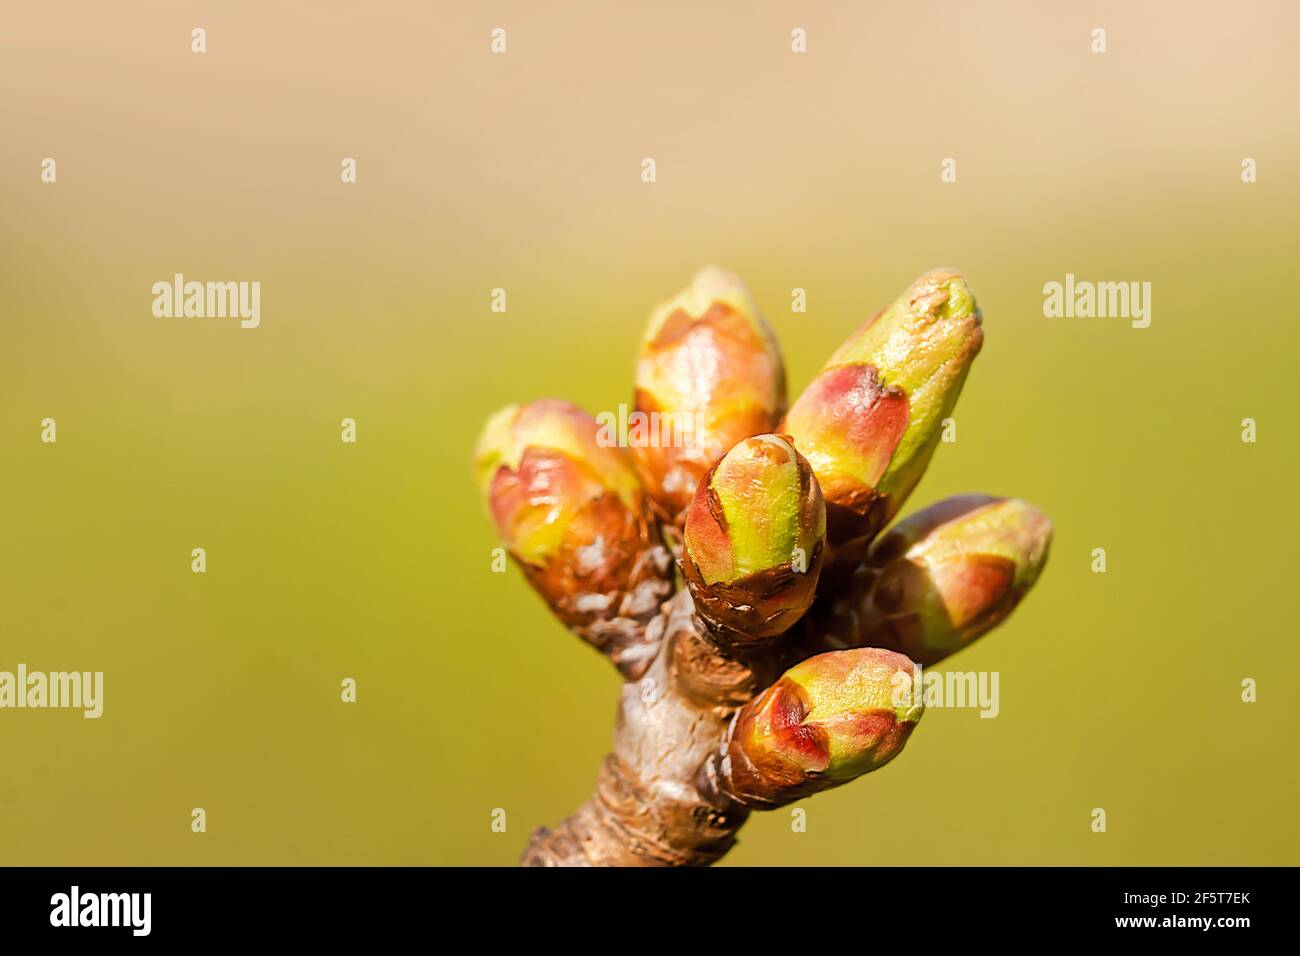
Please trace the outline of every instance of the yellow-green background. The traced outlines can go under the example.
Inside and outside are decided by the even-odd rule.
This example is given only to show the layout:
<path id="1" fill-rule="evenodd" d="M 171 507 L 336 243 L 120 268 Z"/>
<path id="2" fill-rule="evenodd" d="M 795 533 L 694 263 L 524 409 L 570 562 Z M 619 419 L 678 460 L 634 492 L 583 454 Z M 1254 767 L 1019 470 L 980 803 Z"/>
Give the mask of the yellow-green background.
<path id="1" fill-rule="evenodd" d="M 105 716 L 96 722 L 67 711 L 0 711 L 0 863 L 326 863 L 511 864 L 535 824 L 556 821 L 584 799 L 609 741 L 617 682 L 611 668 L 552 621 L 517 573 L 490 573 L 491 537 L 469 476 L 469 452 L 482 418 L 503 403 L 554 394 L 602 411 L 627 400 L 638 332 L 650 307 L 711 261 L 741 273 L 780 335 L 795 394 L 847 331 L 931 266 L 961 267 L 985 308 L 986 343 L 958 408 L 958 444 L 942 446 L 913 504 L 968 490 L 1023 496 L 1056 522 L 1053 556 L 1034 593 L 1006 626 L 951 663 L 1001 673 L 1002 716 L 931 710 L 903 757 L 881 773 L 807 802 L 807 833 L 792 833 L 786 812 L 754 817 L 727 864 L 1296 863 L 1296 433 L 1297 36 L 1300 16 L 1292 3 L 891 4 L 767 3 L 49 3 L 7 9 L 0 35 L 0 668 L 104 670 Z M 151 285 L 173 275 L 262 282 L 262 326 L 151 317 Z M 1065 276 L 1153 283 L 1153 324 L 1043 318 L 1041 287 Z M 508 29 L 508 54 L 488 53 L 493 26 Z M 359 444 L 339 442 L 342 417 L 358 419 Z M 359 183 L 339 183 L 342 157 L 358 159 Z M 43 417 L 58 419 L 57 445 L 38 441 Z M 790 53 L 790 29 L 808 30 L 808 54 Z M 939 182 L 942 158 L 958 159 L 958 183 Z M 1089 572 L 1092 548 L 1108 549 L 1108 573 Z M 1259 183 L 1240 182 L 1242 157 L 1258 160 Z M 207 548 L 208 574 L 190 573 L 192 548 Z M 207 809 L 208 833 L 190 832 L 190 808 Z M 58 184 L 40 183 L 42 158 L 58 160 Z M 1241 443 L 1242 418 L 1258 419 L 1259 443 Z M 192 27 L 207 29 L 208 53 L 190 53 Z M 355 706 L 338 700 L 345 676 L 359 681 Z M 808 313 L 790 312 L 791 288 L 807 289 Z M 658 183 L 638 181 L 645 156 L 658 160 Z M 1092 807 L 1108 810 L 1108 833 L 1090 831 Z M 1258 680 L 1258 703 L 1240 702 L 1242 678 Z M 508 289 L 508 313 L 488 310 L 496 286 Z M 1108 30 L 1108 53 L 1089 52 L 1096 26 Z M 489 827 L 496 807 L 507 809 L 507 833 Z"/>

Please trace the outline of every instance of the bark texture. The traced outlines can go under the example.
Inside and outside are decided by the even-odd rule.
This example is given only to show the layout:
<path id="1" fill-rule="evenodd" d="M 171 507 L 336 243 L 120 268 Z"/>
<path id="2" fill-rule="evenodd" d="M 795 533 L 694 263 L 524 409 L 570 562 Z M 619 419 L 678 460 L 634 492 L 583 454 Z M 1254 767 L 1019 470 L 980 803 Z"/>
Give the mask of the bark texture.
<path id="1" fill-rule="evenodd" d="M 640 680 L 623 684 L 614 733 L 614 750 L 603 762 L 592 798 L 558 826 L 536 830 L 521 862 L 530 866 L 703 866 L 717 861 L 734 845 L 737 832 L 748 816 L 749 809 L 724 796 L 707 773 L 737 709 L 755 695 L 772 675 L 721 651 L 707 636 L 688 592 L 679 591 L 647 628 L 647 636 L 658 644 L 658 652 Z"/>

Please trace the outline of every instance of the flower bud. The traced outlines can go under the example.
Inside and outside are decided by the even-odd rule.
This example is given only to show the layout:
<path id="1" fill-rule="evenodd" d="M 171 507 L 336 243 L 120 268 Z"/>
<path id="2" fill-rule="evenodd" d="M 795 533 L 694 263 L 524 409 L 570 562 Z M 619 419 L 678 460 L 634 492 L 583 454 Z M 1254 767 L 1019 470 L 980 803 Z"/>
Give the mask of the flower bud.
<path id="1" fill-rule="evenodd" d="M 828 602 L 816 623 L 834 643 L 889 647 L 928 667 L 955 652 L 1004 621 L 1032 585 L 1046 563 L 1053 525 L 1040 510 L 1023 501 L 970 495 L 950 498 L 907 518 L 876 543 L 844 589 Z"/>
<path id="2" fill-rule="evenodd" d="M 710 775 L 726 794 L 744 804 L 759 807 L 779 806 L 850 780 L 885 764 L 900 752 L 923 713 L 922 695 L 917 693 L 916 666 L 903 655 L 877 648 L 861 648 L 819 654 L 791 668 L 774 684 L 738 712 Z"/>
<path id="3" fill-rule="evenodd" d="M 782 633 L 804 613 L 812 602 L 823 557 L 826 520 L 823 498 L 808 463 L 784 436 L 765 434 L 746 439 L 735 445 L 707 474 L 699 484 L 685 522 L 683 570 L 699 613 L 707 622 L 729 634 L 728 640 L 742 644 L 764 640 Z"/>
<path id="4" fill-rule="evenodd" d="M 643 483 L 667 524 L 677 522 L 693 498 L 697 484 L 709 467 L 740 439 L 770 431 L 786 409 L 785 367 L 774 335 L 760 315 L 746 288 L 736 276 L 711 266 L 697 273 L 687 288 L 652 312 L 642 343 L 636 370 L 635 409 L 647 417 L 646 435 L 632 443 L 632 456 Z"/>
<path id="5" fill-rule="evenodd" d="M 626 673 L 620 656 L 643 637 L 637 625 L 652 616 L 670 591 L 670 560 L 657 538 L 638 480 L 622 448 L 599 442 L 600 428 L 592 417 L 577 407 L 561 401 L 545 400 L 502 409 L 488 420 L 475 451 L 475 472 L 497 531 L 529 581 L 560 618 L 592 644 L 609 653 Z"/>
<path id="6" fill-rule="evenodd" d="M 780 428 L 790 433 L 810 462 L 827 498 L 830 545 L 855 563 L 872 537 L 893 517 L 922 474 L 940 438 L 943 420 L 951 413 L 972 362 L 982 345 L 981 314 L 961 274 L 951 270 L 935 270 L 924 275 L 894 303 L 856 331 L 838 350 L 790 410 Z"/>

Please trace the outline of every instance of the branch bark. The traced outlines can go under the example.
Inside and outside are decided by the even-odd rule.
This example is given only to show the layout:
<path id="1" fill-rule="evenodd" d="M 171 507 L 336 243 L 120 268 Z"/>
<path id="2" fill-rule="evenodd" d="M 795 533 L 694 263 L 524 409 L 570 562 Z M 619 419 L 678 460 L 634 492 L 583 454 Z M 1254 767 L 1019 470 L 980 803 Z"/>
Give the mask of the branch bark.
<path id="1" fill-rule="evenodd" d="M 554 829 L 537 828 L 521 861 L 527 866 L 701 866 L 715 863 L 734 845 L 737 832 L 748 817 L 749 809 L 723 795 L 707 772 L 736 710 L 753 697 L 772 674 L 721 651 L 708 637 L 689 593 L 682 589 L 667 603 L 646 633 L 659 643 L 659 651 L 641 680 L 623 684 L 615 727 L 613 752 L 604 760 L 592 798 Z"/>

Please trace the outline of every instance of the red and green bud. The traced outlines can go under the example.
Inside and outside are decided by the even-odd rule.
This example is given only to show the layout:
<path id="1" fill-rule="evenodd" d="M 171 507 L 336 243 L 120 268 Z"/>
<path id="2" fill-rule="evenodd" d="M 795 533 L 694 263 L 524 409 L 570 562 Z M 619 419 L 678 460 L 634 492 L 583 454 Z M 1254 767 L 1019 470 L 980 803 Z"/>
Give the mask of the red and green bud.
<path id="1" fill-rule="evenodd" d="M 635 472 L 623 449 L 601 443 L 598 423 L 580 408 L 561 401 L 545 400 L 502 409 L 488 420 L 475 451 L 475 472 L 498 534 L 531 583 L 561 619 L 590 642 L 614 655 L 617 663 L 622 644 L 641 636 L 628 622 L 653 615 L 670 590 L 670 562 L 659 541 Z"/>
<path id="2" fill-rule="evenodd" d="M 916 691 L 916 665 L 905 656 L 880 648 L 862 648 L 819 654 L 789 669 L 779 680 L 737 713 L 718 759 L 708 773 L 724 793 L 743 804 L 760 808 L 778 806 L 848 781 L 884 765 L 900 752 L 923 713 L 923 701 Z"/>
<path id="3" fill-rule="evenodd" d="M 740 439 L 771 431 L 785 410 L 786 387 L 783 361 L 773 332 L 760 315 L 746 288 L 737 277 L 714 266 L 700 271 L 685 290 L 653 311 L 643 338 L 636 368 L 636 410 L 649 418 L 649 432 L 656 437 L 670 432 L 675 440 L 633 441 L 631 453 L 645 488 L 668 523 L 678 522 L 693 498 L 699 481 L 710 466 Z"/>
<path id="4" fill-rule="evenodd" d="M 703 620 L 725 633 L 729 642 L 740 644 L 765 640 L 786 631 L 807 609 L 813 600 L 823 558 L 826 517 L 823 497 L 811 469 L 786 436 L 766 434 L 741 440 L 699 482 L 684 527 L 683 571 Z"/>
<path id="5" fill-rule="evenodd" d="M 844 589 L 826 604 L 814 625 L 831 645 L 870 645 L 894 649 L 927 667 L 956 652 L 1003 621 L 1035 582 L 1046 562 L 1053 526 L 1043 513 L 1024 501 L 971 495 L 949 498 L 902 521 L 872 547 L 867 559 L 854 573 Z"/>
<path id="6" fill-rule="evenodd" d="M 920 478 L 940 438 L 944 419 L 951 414 L 971 364 L 982 344 L 981 313 L 961 274 L 951 270 L 935 270 L 922 276 L 895 302 L 857 330 L 838 350 L 789 411 L 780 429 L 790 433 L 811 463 L 825 494 L 829 513 L 829 542 L 852 562 L 861 557 L 866 545 L 893 516 Z"/>

